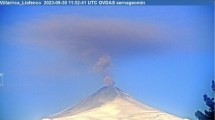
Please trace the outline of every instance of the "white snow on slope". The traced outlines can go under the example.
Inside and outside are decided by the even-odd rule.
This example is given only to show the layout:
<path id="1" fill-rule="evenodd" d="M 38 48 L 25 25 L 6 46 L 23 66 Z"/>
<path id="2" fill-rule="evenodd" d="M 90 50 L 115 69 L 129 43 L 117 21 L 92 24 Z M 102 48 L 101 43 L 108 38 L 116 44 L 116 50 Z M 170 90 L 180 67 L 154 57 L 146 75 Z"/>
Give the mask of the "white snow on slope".
<path id="1" fill-rule="evenodd" d="M 112 87 L 105 87 L 99 90 L 95 93 L 75 106 L 58 113 L 52 115 L 42 120 L 183 120 L 183 119 L 167 113 L 157 110 L 146 105 L 140 103 L 121 90 L 115 87 L 111 86 Z"/>

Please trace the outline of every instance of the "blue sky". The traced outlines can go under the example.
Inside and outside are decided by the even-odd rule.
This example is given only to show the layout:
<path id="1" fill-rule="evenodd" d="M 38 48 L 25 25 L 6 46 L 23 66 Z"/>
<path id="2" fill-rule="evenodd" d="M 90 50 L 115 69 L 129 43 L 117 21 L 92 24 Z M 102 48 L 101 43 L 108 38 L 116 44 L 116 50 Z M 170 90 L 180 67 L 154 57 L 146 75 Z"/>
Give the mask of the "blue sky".
<path id="1" fill-rule="evenodd" d="M 175 115 L 185 118 L 196 119 L 194 115 L 195 111 L 206 108 L 202 95 L 205 93 L 212 95 L 210 87 L 214 77 L 213 62 L 214 47 L 213 38 L 213 20 L 214 14 L 212 6 L 140 6 L 127 7 L 125 6 L 115 7 L 90 7 L 84 6 L 80 7 L 29 7 L 25 6 L 21 7 L 1 7 L 0 24 L 0 72 L 4 73 L 4 85 L 0 87 L 0 120 L 37 120 L 44 116 L 52 114 L 73 105 L 94 92 L 104 85 L 101 76 L 93 68 L 98 58 L 104 54 L 111 56 L 112 67 L 110 72 L 118 87 L 137 99 L 146 104 Z"/>

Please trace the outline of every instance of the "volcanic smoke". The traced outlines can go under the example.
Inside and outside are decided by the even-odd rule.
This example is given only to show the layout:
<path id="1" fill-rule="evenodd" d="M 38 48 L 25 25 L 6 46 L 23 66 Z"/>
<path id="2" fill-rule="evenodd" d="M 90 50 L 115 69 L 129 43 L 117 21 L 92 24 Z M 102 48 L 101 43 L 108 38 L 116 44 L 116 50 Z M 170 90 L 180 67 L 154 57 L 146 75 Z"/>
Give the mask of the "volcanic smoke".
<path id="1" fill-rule="evenodd" d="M 112 67 L 111 60 L 111 56 L 107 54 L 105 54 L 100 57 L 98 59 L 95 65 L 96 71 L 97 71 L 102 75 L 104 84 L 106 86 L 111 86 L 115 84 L 113 83 L 115 83 L 113 79 L 112 80 L 111 72 L 110 72 Z"/>

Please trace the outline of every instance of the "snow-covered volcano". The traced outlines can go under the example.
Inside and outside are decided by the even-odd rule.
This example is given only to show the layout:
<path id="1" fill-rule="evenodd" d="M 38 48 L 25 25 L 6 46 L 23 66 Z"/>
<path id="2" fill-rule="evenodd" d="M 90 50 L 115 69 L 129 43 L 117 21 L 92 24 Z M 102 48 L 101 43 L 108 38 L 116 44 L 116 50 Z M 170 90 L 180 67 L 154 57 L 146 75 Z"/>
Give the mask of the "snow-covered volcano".
<path id="1" fill-rule="evenodd" d="M 73 107 L 60 112 L 49 116 L 48 117 L 43 119 L 44 120 L 183 120 L 183 119 L 167 113 L 157 110 L 146 105 L 142 104 L 130 96 L 126 93 L 122 91 L 118 88 L 113 86 L 108 86 L 102 88 L 95 93 L 90 96 L 82 101 L 78 104 Z"/>

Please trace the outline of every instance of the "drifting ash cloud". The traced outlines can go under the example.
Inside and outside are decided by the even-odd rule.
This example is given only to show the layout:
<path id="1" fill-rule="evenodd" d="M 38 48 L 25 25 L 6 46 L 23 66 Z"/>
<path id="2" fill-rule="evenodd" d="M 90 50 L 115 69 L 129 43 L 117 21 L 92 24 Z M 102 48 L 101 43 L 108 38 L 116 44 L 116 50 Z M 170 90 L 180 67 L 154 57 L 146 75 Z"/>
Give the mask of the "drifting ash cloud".
<path id="1" fill-rule="evenodd" d="M 66 16 L 56 15 L 58 16 L 54 16 L 32 21 L 21 23 L 14 26 L 14 32 L 18 41 L 30 45 L 34 45 L 49 48 L 53 48 L 65 53 L 72 55 L 78 55 L 78 58 L 82 58 L 81 57 L 90 59 L 93 58 L 94 60 L 105 53 L 107 53 L 112 56 L 113 55 L 117 56 L 134 52 L 139 53 L 156 49 L 165 45 L 165 41 L 163 41 L 164 35 L 162 28 L 154 23 L 144 22 L 137 22 L 128 21 L 120 19 L 112 19 L 92 18 L 88 18 L 73 16 L 70 15 Z"/>
<path id="2" fill-rule="evenodd" d="M 72 59 L 76 59 L 83 62 L 89 63 L 93 66 L 96 66 L 96 69 L 102 76 L 106 85 L 113 85 L 114 81 L 111 76 L 111 56 L 118 56 L 130 54 L 142 53 L 146 53 L 150 51 L 160 51 L 165 46 L 167 41 L 162 41 L 165 35 L 162 31 L 162 27 L 154 23 L 144 22 L 145 21 L 139 22 L 128 21 L 120 19 L 111 19 L 91 18 L 87 18 L 68 15 L 57 15 L 44 18 L 37 20 L 20 23 L 16 24 L 12 29 L 13 33 L 15 33 L 15 42 L 18 42 L 28 46 L 31 45 L 46 49 L 52 49 L 60 52 L 66 55 Z M 92 64 L 95 63 L 95 65 Z"/>

